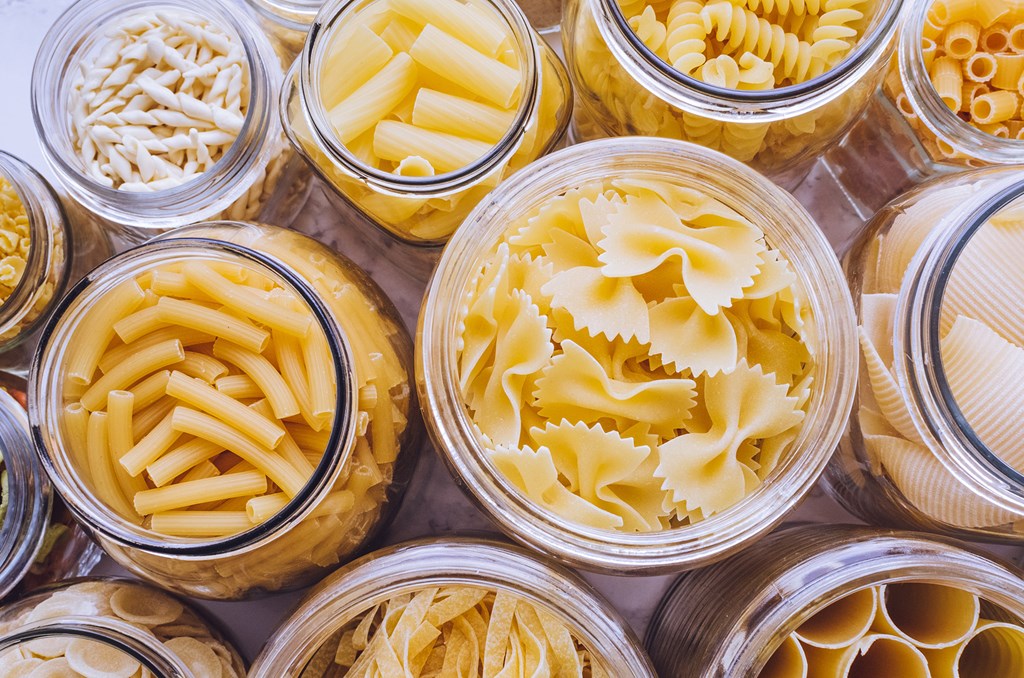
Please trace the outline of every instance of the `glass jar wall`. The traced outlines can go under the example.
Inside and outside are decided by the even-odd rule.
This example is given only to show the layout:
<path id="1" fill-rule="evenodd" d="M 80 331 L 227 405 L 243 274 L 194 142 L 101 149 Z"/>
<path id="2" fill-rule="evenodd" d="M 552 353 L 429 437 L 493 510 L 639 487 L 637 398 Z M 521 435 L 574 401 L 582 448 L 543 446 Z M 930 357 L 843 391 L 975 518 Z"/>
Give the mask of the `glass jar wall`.
<path id="1" fill-rule="evenodd" d="M 256 13 L 261 24 L 267 33 L 272 36 L 289 56 L 294 57 L 302 50 L 309 29 L 325 0 L 247 0 L 248 4 Z"/>
<path id="2" fill-rule="evenodd" d="M 128 569 L 163 586 L 195 596 L 228 599 L 308 585 L 360 551 L 393 516 L 419 450 L 421 429 L 410 384 L 411 344 L 394 307 L 359 269 L 311 239 L 277 227 L 218 221 L 189 228 L 120 255 L 90 274 L 62 303 L 34 365 L 29 398 L 37 444 L 56 487 L 108 554 Z"/>
<path id="3" fill-rule="evenodd" d="M 825 476 L 834 496 L 853 512 L 874 523 L 919 528 L 974 539 L 1021 541 L 1020 519 L 1024 516 L 1024 488 L 1015 423 L 1019 418 L 1016 384 L 1024 373 L 1018 358 L 1023 337 L 1016 330 L 1023 291 L 1014 257 L 1024 238 L 1024 177 L 1019 166 L 963 173 L 927 182 L 881 209 L 844 261 L 859 315 L 861 352 L 860 383 L 850 429 Z"/>

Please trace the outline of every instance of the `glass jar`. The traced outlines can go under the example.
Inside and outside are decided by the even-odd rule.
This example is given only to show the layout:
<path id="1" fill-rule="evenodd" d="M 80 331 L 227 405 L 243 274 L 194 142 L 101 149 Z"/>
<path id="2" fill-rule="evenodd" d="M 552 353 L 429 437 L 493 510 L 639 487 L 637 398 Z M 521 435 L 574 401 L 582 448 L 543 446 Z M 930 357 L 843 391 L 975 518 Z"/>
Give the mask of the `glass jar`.
<path id="1" fill-rule="evenodd" d="M 562 23 L 563 43 L 577 98 L 573 127 L 576 140 L 637 134 L 687 140 L 714 148 L 745 162 L 787 188 L 797 185 L 820 154 L 838 141 L 861 112 L 880 83 L 895 46 L 895 36 L 902 4 L 893 0 L 878 0 L 862 39 L 847 58 L 824 74 L 802 84 L 761 91 L 745 91 L 720 88 L 681 74 L 647 48 L 627 22 L 616 0 L 569 0 Z"/>
<path id="2" fill-rule="evenodd" d="M 584 581 L 567 570 L 544 563 L 520 549 L 481 539 L 446 538 L 439 540 L 421 540 L 382 549 L 353 563 L 315 587 L 264 647 L 249 673 L 257 678 L 299 674 L 312 676 L 331 675 L 324 667 L 318 672 L 310 668 L 311 660 L 338 630 L 384 601 L 433 587 L 460 586 L 506 593 L 521 598 L 554 617 L 554 621 L 566 626 L 609 676 L 651 677 L 655 675 L 635 636 L 621 616 Z"/>
<path id="3" fill-rule="evenodd" d="M 286 52 L 293 57 L 302 50 L 309 29 L 325 0 L 247 0 L 248 4 L 256 13 L 266 32 L 276 39 Z"/>
<path id="4" fill-rule="evenodd" d="M 856 369 L 852 311 L 836 257 L 809 215 L 790 195 L 737 161 L 700 146 L 672 140 L 634 137 L 596 141 L 559 151 L 494 191 L 467 219 L 446 248 L 428 288 L 420 316 L 417 337 L 417 385 L 428 432 L 457 482 L 505 532 L 519 541 L 572 565 L 618 574 L 657 573 L 706 565 L 744 547 L 779 523 L 814 484 L 841 434 L 855 385 L 844 376 Z M 560 516 L 525 496 L 496 466 L 465 401 L 459 376 L 460 324 L 467 301 L 469 283 L 496 251 L 509 225 L 551 199 L 594 182 L 663 181 L 723 202 L 763 231 L 765 240 L 789 260 L 817 327 L 803 337 L 816 361 L 806 415 L 794 440 L 762 482 L 738 502 L 702 520 L 655 531 L 633 533 L 586 526 Z"/>
<path id="5" fill-rule="evenodd" d="M 659 674 L 686 677 L 758 676 L 776 649 L 806 620 L 838 599 L 876 585 L 916 581 L 942 585 L 973 593 L 1018 619 L 1024 617 L 1024 583 L 1016 570 L 951 540 L 940 540 L 913 533 L 895 532 L 860 527 L 819 525 L 790 528 L 771 535 L 745 552 L 712 567 L 685 575 L 675 583 L 658 608 L 647 635 L 647 646 Z"/>
<path id="6" fill-rule="evenodd" d="M 531 27 L 521 9 L 511 0 L 488 0 L 477 4 L 507 26 L 520 59 L 523 82 L 519 106 L 511 127 L 486 155 L 464 167 L 432 176 L 402 176 L 375 168 L 360 159 L 336 136 L 321 98 L 321 72 L 334 36 L 357 14 L 380 0 L 335 0 L 325 5 L 313 26 L 302 54 L 287 76 L 281 104 L 290 141 L 353 214 L 403 242 L 421 246 L 442 246 L 474 206 L 508 175 L 549 152 L 563 141 L 572 108 L 571 85 L 558 57 Z M 396 254 L 403 268 L 408 265 L 409 248 L 400 248 Z M 373 238 L 383 246 L 389 239 Z"/>
<path id="7" fill-rule="evenodd" d="M 1000 322 L 1014 323 L 1024 290 L 1013 284 L 990 286 L 1004 270 L 1016 271 L 1016 263 L 1007 264 L 1004 252 L 1012 252 L 1014 233 L 1024 238 L 1024 168 L 1017 166 L 972 171 L 929 181 L 881 209 L 844 261 L 859 316 L 861 349 L 860 384 L 848 432 L 825 475 L 831 493 L 852 512 L 874 523 L 933 531 L 967 538 L 1021 542 L 1024 513 L 1024 481 L 1016 455 L 1016 439 L 1008 445 L 998 441 L 979 406 L 999 410 L 1001 426 L 1012 432 L 1018 405 L 1005 379 L 1021 378 L 1022 370 L 1011 360 L 996 366 L 971 363 L 1006 343 L 1012 356 L 1020 339 L 1000 328 Z M 965 390 L 964 364 L 990 379 L 989 388 Z M 979 332 L 960 353 L 953 353 L 964 332 Z"/>
<path id="8" fill-rule="evenodd" d="M 28 596 L 0 610 L 0 670 L 6 675 L 153 675 L 171 678 L 214 676 L 241 678 L 245 675 L 245 664 L 237 651 L 213 623 L 184 601 L 135 581 L 112 578 L 69 580 Z"/>
<path id="9" fill-rule="evenodd" d="M 127 569 L 164 587 L 195 596 L 216 599 L 237 599 L 311 584 L 364 548 L 394 515 L 420 448 L 421 428 L 410 383 L 411 344 L 396 310 L 370 279 L 348 261 L 306 236 L 276 227 L 236 222 L 216 222 L 183 229 L 113 258 L 93 272 L 65 298 L 52 320 L 32 370 L 29 399 L 37 447 L 55 486 L 107 553 Z M 232 536 L 209 538 L 167 536 L 126 518 L 101 497 L 76 452 L 72 422 L 64 414 L 71 345 L 86 313 L 117 285 L 168 263 L 194 260 L 217 265 L 240 265 L 274 279 L 309 308 L 325 334 L 336 382 L 334 425 L 324 428 L 313 443 L 297 443 L 300 448 L 318 453 L 312 474 L 289 501 L 266 520 Z"/>
<path id="10" fill-rule="evenodd" d="M 60 183 L 75 201 L 129 240 L 139 242 L 173 228 L 210 219 L 256 219 L 288 225 L 308 198 L 311 178 L 304 164 L 295 157 L 282 132 L 277 101 L 282 75 L 282 65 L 266 35 L 248 13 L 229 2 L 190 0 L 80 0 L 61 15 L 44 38 L 35 62 L 32 79 L 32 112 L 44 156 Z M 234 37 L 241 46 L 249 83 L 242 85 L 241 96 L 248 89 L 248 104 L 237 135 L 227 150 L 208 170 L 174 186 L 123 190 L 95 179 L 73 139 L 73 121 L 83 113 L 74 111 L 71 93 L 85 75 L 79 64 L 102 57 L 100 44 L 112 44 L 107 34 L 131 16 L 154 16 L 162 11 L 200 17 Z M 207 142 L 191 136 L 191 129 L 224 133 L 218 124 L 185 120 L 174 124 L 196 126 L 172 128 L 188 159 L 206 149 Z M 169 130 L 172 122 L 153 128 L 141 125 L 119 125 L 111 118 L 110 134 L 121 134 L 119 146 L 134 134 L 140 144 L 161 142 L 154 130 Z M 153 105 L 151 97 L 138 106 Z M 152 157 L 164 152 L 154 146 Z M 126 88 L 141 87 L 132 82 Z"/>

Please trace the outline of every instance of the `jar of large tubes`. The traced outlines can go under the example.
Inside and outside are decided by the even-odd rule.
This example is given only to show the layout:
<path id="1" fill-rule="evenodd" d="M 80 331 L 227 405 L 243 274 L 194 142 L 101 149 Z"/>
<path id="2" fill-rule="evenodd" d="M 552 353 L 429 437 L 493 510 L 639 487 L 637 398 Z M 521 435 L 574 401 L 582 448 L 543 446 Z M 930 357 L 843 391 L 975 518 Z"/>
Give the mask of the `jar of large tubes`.
<path id="1" fill-rule="evenodd" d="M 36 444 L 54 485 L 108 554 L 127 569 L 164 587 L 200 597 L 232 600 L 307 585 L 356 555 L 393 515 L 418 451 L 421 429 L 410 381 L 412 345 L 393 305 L 358 268 L 313 240 L 286 229 L 235 222 L 217 222 L 184 229 L 125 253 L 96 269 L 64 299 L 49 326 L 31 375 L 29 401 Z"/>

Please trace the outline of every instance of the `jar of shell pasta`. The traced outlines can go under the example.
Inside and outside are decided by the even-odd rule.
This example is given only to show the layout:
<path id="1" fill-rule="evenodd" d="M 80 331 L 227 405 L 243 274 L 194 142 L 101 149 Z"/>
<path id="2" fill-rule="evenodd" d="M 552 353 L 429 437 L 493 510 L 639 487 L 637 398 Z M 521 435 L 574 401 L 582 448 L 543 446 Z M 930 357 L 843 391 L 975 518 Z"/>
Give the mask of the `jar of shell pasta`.
<path id="1" fill-rule="evenodd" d="M 421 428 L 410 383 L 411 344 L 393 305 L 359 269 L 312 239 L 278 227 L 218 221 L 192 227 L 124 253 L 94 271 L 66 297 L 51 323 L 32 370 L 29 398 L 36 444 L 57 489 L 110 556 L 133 572 L 167 588 L 200 597 L 232 600 L 310 584 L 358 553 L 393 516 L 420 447 Z"/>
<path id="2" fill-rule="evenodd" d="M 180 226 L 212 219 L 258 219 L 287 225 L 308 197 L 310 175 L 304 164 L 295 157 L 282 131 L 277 101 L 283 69 L 268 38 L 245 10 L 224 0 L 78 0 L 55 23 L 40 46 L 32 77 L 33 114 L 45 158 L 63 187 L 83 207 L 129 239 L 138 241 Z"/>
<path id="3" fill-rule="evenodd" d="M 375 552 L 344 568 L 316 587 L 264 647 L 248 675 L 258 678 L 298 675 L 314 678 L 338 675 L 359 675 L 375 665 L 383 675 L 506 675 L 655 678 L 654 671 L 625 620 L 584 581 L 567 570 L 547 564 L 521 550 L 486 540 L 448 538 L 440 540 L 410 542 Z"/>
<path id="4" fill-rule="evenodd" d="M 412 245 L 442 245 L 477 203 L 508 175 L 550 151 L 563 140 L 572 108 L 571 85 L 558 57 L 532 29 L 521 9 L 511 0 L 335 0 L 323 5 L 300 59 L 288 75 L 282 105 L 291 142 L 354 215 L 354 219 Z M 409 265 L 410 251 L 405 247 L 400 255 L 403 269 Z"/>
<path id="5" fill-rule="evenodd" d="M 563 43 L 577 97 L 574 130 L 577 139 L 636 134 L 686 140 L 719 150 L 754 167 L 789 188 L 801 180 L 816 157 L 839 140 L 866 105 L 882 79 L 895 45 L 894 39 L 902 3 L 895 0 L 651 0 L 569 0 L 562 23 Z"/>
<path id="6" fill-rule="evenodd" d="M 791 196 L 745 166 L 714 151 L 684 142 L 646 138 L 624 138 L 587 143 L 558 152 L 508 181 L 477 208 L 448 245 L 427 290 L 417 341 L 417 384 L 428 429 L 455 479 L 510 536 L 568 563 L 614 573 L 662 572 L 704 565 L 741 548 L 777 525 L 814 484 L 841 434 L 853 395 L 856 353 L 852 309 L 836 258 L 815 223 Z"/>
<path id="7" fill-rule="evenodd" d="M 745 552 L 709 568 L 682 576 L 672 587 L 655 614 L 647 638 L 647 647 L 660 674 L 689 678 L 723 678 L 739 675 L 762 678 L 821 675 L 857 678 L 901 678 L 1018 676 L 1024 674 L 1024 582 L 1016 569 L 950 540 L 939 540 L 915 533 L 885 531 L 860 527 L 819 525 L 790 528 L 772 535 Z"/>
<path id="8" fill-rule="evenodd" d="M 1024 158 L 1024 31 L 1024 9 L 1012 0 L 988 0 L 956 2 L 945 0 L 910 0 L 899 38 L 898 55 L 886 77 L 883 89 L 846 140 L 827 155 L 828 166 L 866 219 L 897 195 L 930 176 L 953 173 L 972 167 L 1013 164 Z"/>
<path id="9" fill-rule="evenodd" d="M 852 511 L 874 523 L 918 528 L 976 539 L 1024 541 L 1024 465 L 1018 433 L 1021 414 L 1020 382 L 1024 379 L 1024 319 L 1020 316 L 1024 291 L 1017 254 L 1024 245 L 1024 168 L 1017 166 L 964 173 L 925 183 L 881 210 L 845 259 L 847 273 L 859 315 L 860 383 L 849 430 L 826 476 L 834 495 Z"/>
<path id="10" fill-rule="evenodd" d="M 169 678 L 243 678 L 246 668 L 237 651 L 215 626 L 189 605 L 173 596 L 135 581 L 103 578 L 73 580 L 39 591 L 0 610 L 0 674 L 7 676 L 49 676 L 72 677 L 119 676 L 157 676 Z"/>

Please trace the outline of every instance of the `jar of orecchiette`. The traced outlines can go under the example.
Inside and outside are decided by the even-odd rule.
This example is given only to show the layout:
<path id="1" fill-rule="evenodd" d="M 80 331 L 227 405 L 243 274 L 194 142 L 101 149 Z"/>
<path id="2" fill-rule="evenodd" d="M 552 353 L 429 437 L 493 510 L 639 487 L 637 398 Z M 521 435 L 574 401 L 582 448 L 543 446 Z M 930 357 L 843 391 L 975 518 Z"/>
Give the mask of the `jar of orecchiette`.
<path id="1" fill-rule="evenodd" d="M 859 316 L 860 386 L 848 433 L 826 476 L 835 496 L 858 515 L 877 523 L 920 528 L 973 538 L 1021 541 L 1024 510 L 1024 467 L 1019 434 L 1024 373 L 1024 320 L 1021 315 L 1024 290 L 1018 256 L 1024 246 L 1024 168 L 1015 166 L 964 173 L 925 183 L 881 210 L 846 258 L 846 268 Z"/>
<path id="2" fill-rule="evenodd" d="M 565 569 L 547 564 L 517 548 L 485 540 L 448 538 L 440 540 L 410 542 L 375 552 L 344 568 L 316 587 L 264 647 L 248 675 L 259 678 L 298 675 L 314 678 L 338 675 L 361 675 L 374 666 L 384 675 L 507 675 L 654 678 L 654 671 L 624 619 L 585 582 Z"/>
<path id="3" fill-rule="evenodd" d="M 410 384 L 411 345 L 394 307 L 361 271 L 317 242 L 286 229 L 237 222 L 215 222 L 183 230 L 120 255 L 94 271 L 66 297 L 51 323 L 32 370 L 29 399 L 37 445 L 54 485 L 108 554 L 128 569 L 163 586 L 201 597 L 238 598 L 310 584 L 357 553 L 393 515 L 419 449 L 421 429 Z"/>
<path id="4" fill-rule="evenodd" d="M 856 354 L 852 308 L 836 258 L 812 219 L 791 196 L 737 161 L 699 146 L 665 139 L 625 138 L 588 143 L 561 151 L 517 175 L 481 203 L 448 244 L 426 294 L 417 342 L 417 380 L 423 412 L 437 448 L 460 484 L 510 536 L 569 563 L 614 573 L 658 572 L 703 565 L 741 548 L 776 525 L 814 484 L 841 433 L 853 395 Z"/>
<path id="5" fill-rule="evenodd" d="M 883 89 L 842 144 L 826 156 L 831 170 L 863 213 L 869 216 L 891 199 L 929 176 L 952 173 L 971 167 L 1018 163 L 1024 156 L 1024 40 L 1024 8 L 1012 0 L 950 2 L 946 0 L 911 0 L 899 35 L 898 56 L 886 77 Z"/>
<path id="6" fill-rule="evenodd" d="M 886 531 L 862 527 L 821 525 L 790 528 L 772 535 L 745 552 L 712 567 L 680 577 L 655 613 L 646 643 L 660 675 L 688 678 L 839 676 L 846 678 L 930 678 L 937 675 L 970 678 L 1024 675 L 1024 585 L 1019 570 L 950 540 L 939 540 L 916 533 Z"/>
<path id="7" fill-rule="evenodd" d="M 638 134 L 687 140 L 716 149 L 752 165 L 784 185 L 797 184 L 816 157 L 837 141 L 861 112 L 882 79 L 895 45 L 894 38 L 902 3 L 894 0 L 661 0 L 569 0 L 563 21 L 563 44 L 577 96 L 574 130 L 578 139 Z"/>
<path id="8" fill-rule="evenodd" d="M 475 205 L 510 173 L 542 156 L 562 141 L 571 111 L 570 84 L 558 57 L 531 27 L 521 9 L 511 0 L 335 0 L 322 7 L 299 60 L 287 77 L 283 104 L 289 138 L 336 194 L 364 219 L 400 240 L 417 245 L 442 245 Z"/>
<path id="9" fill-rule="evenodd" d="M 242 678 L 245 674 L 244 662 L 229 641 L 194 608 L 173 596 L 137 582 L 124 579 L 101 578 L 71 580 L 56 586 L 43 589 L 0 610 L 0 674 L 7 676 L 49 676 L 90 678 L 100 676 L 183 678 Z"/>
<path id="10" fill-rule="evenodd" d="M 78 0 L 55 23 L 40 46 L 32 77 L 33 114 L 44 155 L 62 185 L 78 203 L 131 238 L 139 241 L 173 228 L 214 218 L 253 219 L 288 224 L 308 196 L 310 176 L 304 164 L 292 152 L 282 130 L 277 102 L 283 68 L 269 41 L 252 16 L 233 3 L 222 0 Z"/>

